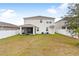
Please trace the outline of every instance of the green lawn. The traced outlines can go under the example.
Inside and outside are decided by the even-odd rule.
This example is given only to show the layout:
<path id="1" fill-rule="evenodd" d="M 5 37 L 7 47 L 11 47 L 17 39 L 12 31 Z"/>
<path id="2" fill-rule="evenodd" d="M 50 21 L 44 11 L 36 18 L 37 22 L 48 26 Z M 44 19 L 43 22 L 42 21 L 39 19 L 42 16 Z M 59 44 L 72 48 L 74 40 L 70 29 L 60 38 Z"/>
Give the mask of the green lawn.
<path id="1" fill-rule="evenodd" d="M 77 39 L 73 39 L 73 38 L 58 34 L 55 34 L 51 35 L 16 35 L 8 38 L 2 39 L 0 41 L 0 55 L 5 56 L 3 55 L 8 56 L 65 56 L 63 55 L 68 56 L 79 55 L 79 40 Z"/>

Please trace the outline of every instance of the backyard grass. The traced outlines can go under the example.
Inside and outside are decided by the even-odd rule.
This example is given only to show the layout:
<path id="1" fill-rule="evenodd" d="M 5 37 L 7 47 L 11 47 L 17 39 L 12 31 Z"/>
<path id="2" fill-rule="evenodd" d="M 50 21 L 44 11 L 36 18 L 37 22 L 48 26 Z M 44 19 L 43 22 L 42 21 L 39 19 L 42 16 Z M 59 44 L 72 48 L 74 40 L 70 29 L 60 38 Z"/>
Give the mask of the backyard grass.
<path id="1" fill-rule="evenodd" d="M 79 40 L 77 39 L 76 39 L 69 37 L 59 34 L 53 34 L 51 35 L 48 34 L 44 35 L 17 35 L 3 39 L 0 40 L 0 55 L 3 56 L 79 56 Z"/>

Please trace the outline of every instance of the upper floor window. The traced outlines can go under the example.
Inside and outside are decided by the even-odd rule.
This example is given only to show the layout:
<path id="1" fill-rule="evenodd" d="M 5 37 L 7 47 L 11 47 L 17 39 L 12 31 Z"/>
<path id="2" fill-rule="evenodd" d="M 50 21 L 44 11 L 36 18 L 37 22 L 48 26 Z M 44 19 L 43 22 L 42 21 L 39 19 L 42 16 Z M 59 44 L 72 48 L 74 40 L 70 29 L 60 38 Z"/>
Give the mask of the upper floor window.
<path id="1" fill-rule="evenodd" d="M 65 29 L 67 27 L 63 26 L 62 25 L 62 29 Z"/>
<path id="2" fill-rule="evenodd" d="M 50 25 L 52 23 L 50 20 Z"/>
<path id="3" fill-rule="evenodd" d="M 64 23 L 67 24 L 67 22 Z"/>
<path id="4" fill-rule="evenodd" d="M 70 29 L 70 27 L 67 27 L 67 29 Z"/>
<path id="5" fill-rule="evenodd" d="M 50 21 L 45 22 L 48 24 L 49 24 L 53 23 Z"/>

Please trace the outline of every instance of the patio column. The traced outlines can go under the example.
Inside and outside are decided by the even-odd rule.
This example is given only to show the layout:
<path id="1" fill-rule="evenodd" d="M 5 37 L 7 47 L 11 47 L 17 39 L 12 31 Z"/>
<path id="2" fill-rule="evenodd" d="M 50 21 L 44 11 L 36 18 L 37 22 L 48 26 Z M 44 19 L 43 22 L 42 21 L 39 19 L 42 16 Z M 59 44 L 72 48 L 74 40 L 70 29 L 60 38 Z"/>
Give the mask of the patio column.
<path id="1" fill-rule="evenodd" d="M 22 34 L 22 27 L 20 25 L 20 34 Z"/>
<path id="2" fill-rule="evenodd" d="M 33 34 L 35 34 L 35 27 L 33 27 Z"/>

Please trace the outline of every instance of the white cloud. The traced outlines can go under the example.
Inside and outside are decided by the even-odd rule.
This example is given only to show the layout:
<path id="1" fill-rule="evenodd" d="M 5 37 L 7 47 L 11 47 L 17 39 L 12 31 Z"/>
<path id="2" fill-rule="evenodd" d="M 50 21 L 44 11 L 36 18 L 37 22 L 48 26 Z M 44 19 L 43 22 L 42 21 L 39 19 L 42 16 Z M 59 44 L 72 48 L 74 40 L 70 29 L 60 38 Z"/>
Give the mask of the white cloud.
<path id="1" fill-rule="evenodd" d="M 68 3 L 64 3 L 62 4 L 57 8 L 61 9 L 64 9 L 68 7 Z"/>
<path id="2" fill-rule="evenodd" d="M 0 12 L 2 12 L 6 10 L 7 9 L 1 9 Z"/>
<path id="3" fill-rule="evenodd" d="M 67 12 L 68 3 L 64 3 L 62 4 L 58 7 L 51 7 L 46 10 L 49 14 L 54 15 L 52 16 L 57 18 L 58 16 L 58 18 L 64 16 Z"/>
<path id="4" fill-rule="evenodd" d="M 49 11 L 47 12 L 54 14 L 58 13 L 57 12 L 55 9 L 51 8 L 46 10 Z"/>
<path id="5" fill-rule="evenodd" d="M 5 10 L 7 9 L 4 9 L 0 10 L 0 19 L 9 19 L 14 17 L 18 17 L 16 15 L 16 12 L 13 10 L 9 9 Z"/>
<path id="6" fill-rule="evenodd" d="M 18 17 L 18 15 L 15 10 L 9 9 L 1 9 L 0 12 L 0 21 L 6 22 L 18 25 L 20 25 L 24 23 L 20 21 L 22 21 L 20 17 Z"/>
<path id="7" fill-rule="evenodd" d="M 46 11 L 54 17 L 55 17 L 55 21 L 57 21 L 61 19 L 61 17 L 63 17 L 67 12 L 68 3 L 64 3 L 62 4 L 58 7 L 57 8 L 53 7 L 48 8 Z"/>

